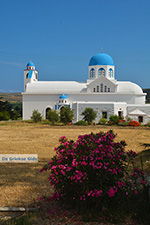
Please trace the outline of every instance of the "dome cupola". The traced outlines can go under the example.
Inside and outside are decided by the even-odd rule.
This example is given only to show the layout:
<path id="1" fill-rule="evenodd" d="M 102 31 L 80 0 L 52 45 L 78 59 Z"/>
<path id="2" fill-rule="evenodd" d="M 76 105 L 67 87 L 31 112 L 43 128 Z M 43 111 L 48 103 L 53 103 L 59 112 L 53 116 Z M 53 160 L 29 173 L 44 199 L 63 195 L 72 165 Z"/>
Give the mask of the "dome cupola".
<path id="1" fill-rule="evenodd" d="M 33 62 L 31 61 L 29 61 L 26 66 L 28 70 L 35 70 L 35 66 Z"/>
<path id="2" fill-rule="evenodd" d="M 100 53 L 96 54 L 97 55 L 91 57 L 89 64 L 89 66 L 100 65 L 114 65 L 112 57 L 107 54 L 103 53 Z"/>
<path id="3" fill-rule="evenodd" d="M 89 80 L 93 80 L 99 77 L 103 76 L 107 78 L 107 79 L 114 80 L 115 78 L 114 73 L 115 75 L 115 68 L 113 60 L 111 56 L 105 53 L 99 53 L 94 56 L 91 57 L 89 64 L 89 75 L 88 73 Z"/>

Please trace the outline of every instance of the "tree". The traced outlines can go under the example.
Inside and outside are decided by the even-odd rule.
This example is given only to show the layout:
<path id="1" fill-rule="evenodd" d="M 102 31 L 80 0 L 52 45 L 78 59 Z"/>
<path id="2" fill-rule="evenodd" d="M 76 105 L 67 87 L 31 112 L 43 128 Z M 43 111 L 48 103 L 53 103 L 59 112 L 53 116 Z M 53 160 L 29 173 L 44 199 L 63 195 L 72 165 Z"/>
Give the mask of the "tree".
<path id="1" fill-rule="evenodd" d="M 6 111 L 10 112 L 12 109 L 12 105 L 7 101 L 0 101 L 0 111 L 3 112 L 1 111 Z"/>
<path id="2" fill-rule="evenodd" d="M 9 112 L 5 111 L 1 111 L 3 112 L 0 112 L 0 121 L 5 120 L 9 120 L 10 119 L 10 115 Z"/>
<path id="3" fill-rule="evenodd" d="M 59 116 L 56 110 L 50 110 L 51 111 L 48 111 L 47 115 L 47 119 L 51 122 L 53 123 L 51 124 L 56 124 L 54 123 L 59 121 Z"/>
<path id="4" fill-rule="evenodd" d="M 33 122 L 40 122 L 42 119 L 42 117 L 40 112 L 37 111 L 39 110 L 34 110 L 32 113 L 31 120 L 32 118 Z"/>
<path id="5" fill-rule="evenodd" d="M 83 121 L 84 120 L 88 122 L 88 124 L 91 124 L 93 121 L 93 119 L 94 121 L 97 115 L 97 113 L 91 108 L 85 108 L 85 109 L 82 113 L 81 115 L 85 116 L 83 117 Z"/>
<path id="6" fill-rule="evenodd" d="M 18 102 L 20 103 L 16 102 L 18 103 L 11 103 L 7 101 L 0 101 L 0 112 L 3 112 L 1 113 L 1 117 L 2 119 L 4 115 L 4 118 L 9 118 L 6 120 L 10 119 L 14 120 L 15 118 L 15 120 L 19 118 L 20 116 L 21 118 L 22 112 L 22 103 Z"/>
<path id="7" fill-rule="evenodd" d="M 109 118 L 110 123 L 113 124 L 118 124 L 120 119 L 119 116 L 115 115 L 111 115 Z"/>
<path id="8" fill-rule="evenodd" d="M 72 122 L 73 118 L 74 115 L 72 110 L 68 107 L 62 107 L 60 110 L 60 121 L 65 124 L 70 123 L 68 122 Z"/>

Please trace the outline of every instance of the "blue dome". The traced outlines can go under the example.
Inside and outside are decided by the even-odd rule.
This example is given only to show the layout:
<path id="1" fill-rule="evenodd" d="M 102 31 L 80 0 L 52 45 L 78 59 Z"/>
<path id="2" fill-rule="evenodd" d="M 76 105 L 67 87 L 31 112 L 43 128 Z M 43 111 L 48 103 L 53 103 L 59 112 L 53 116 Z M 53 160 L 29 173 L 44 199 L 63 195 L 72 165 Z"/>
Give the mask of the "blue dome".
<path id="1" fill-rule="evenodd" d="M 112 57 L 107 54 L 103 53 L 100 53 L 94 56 L 90 59 L 89 66 L 100 65 L 114 65 Z"/>
<path id="2" fill-rule="evenodd" d="M 59 99 L 67 99 L 68 97 L 69 96 L 63 94 L 59 96 Z"/>
<path id="3" fill-rule="evenodd" d="M 28 67 L 29 66 L 35 67 L 34 63 L 30 61 L 31 62 L 28 62 L 26 66 Z"/>

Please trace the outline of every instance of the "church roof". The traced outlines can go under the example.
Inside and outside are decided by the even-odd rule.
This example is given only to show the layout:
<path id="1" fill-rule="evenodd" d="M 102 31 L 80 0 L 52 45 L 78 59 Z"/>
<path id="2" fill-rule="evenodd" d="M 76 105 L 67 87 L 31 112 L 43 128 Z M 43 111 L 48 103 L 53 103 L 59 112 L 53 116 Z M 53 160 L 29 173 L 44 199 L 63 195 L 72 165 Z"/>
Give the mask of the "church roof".
<path id="1" fill-rule="evenodd" d="M 112 57 L 107 54 L 103 53 L 99 53 L 97 54 L 90 59 L 89 66 L 100 65 L 114 65 Z"/>
<path id="2" fill-rule="evenodd" d="M 143 91 L 141 87 L 134 83 L 126 81 L 122 82 L 124 81 L 120 82 L 122 81 L 118 81 L 116 82 L 117 86 L 117 93 L 128 94 L 143 94 Z"/>
<path id="3" fill-rule="evenodd" d="M 31 66 L 35 67 L 34 63 L 31 61 L 29 61 L 26 66 L 29 67 L 27 66 Z"/>
<path id="4" fill-rule="evenodd" d="M 87 87 L 86 84 L 87 83 L 81 83 L 74 81 L 36 81 L 38 82 L 29 83 L 27 84 L 26 93 L 30 93 L 32 94 L 36 93 L 37 94 L 54 94 L 67 93 L 65 94 L 74 93 L 80 93 L 82 90 L 83 89 Z"/>
<path id="5" fill-rule="evenodd" d="M 85 90 L 87 87 L 87 83 L 81 83 L 74 81 L 38 81 L 36 82 L 28 83 L 26 89 L 26 93 L 46 94 L 60 94 L 67 93 L 65 94 L 74 93 L 80 93 L 84 91 L 85 94 Z M 132 94 L 143 95 L 143 91 L 142 90 L 137 84 L 130 82 L 123 82 L 117 81 L 115 84 L 117 85 L 115 94 Z"/>
<path id="6" fill-rule="evenodd" d="M 142 111 L 138 109 L 137 109 L 133 110 L 133 111 L 128 114 L 130 115 L 145 115 L 147 114 Z"/>
<path id="7" fill-rule="evenodd" d="M 68 97 L 69 96 L 63 94 L 59 96 L 59 99 L 67 99 Z"/>

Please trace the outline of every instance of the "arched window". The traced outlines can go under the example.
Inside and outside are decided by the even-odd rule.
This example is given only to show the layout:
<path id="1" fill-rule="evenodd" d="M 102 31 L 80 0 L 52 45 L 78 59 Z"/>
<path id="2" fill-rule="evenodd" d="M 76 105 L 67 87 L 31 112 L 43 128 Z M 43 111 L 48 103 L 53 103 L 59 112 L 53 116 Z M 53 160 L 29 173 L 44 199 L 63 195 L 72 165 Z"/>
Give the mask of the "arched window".
<path id="1" fill-rule="evenodd" d="M 48 114 L 51 110 L 52 109 L 48 107 L 47 109 L 46 107 L 46 119 L 48 119 Z"/>
<path id="2" fill-rule="evenodd" d="M 104 92 L 107 92 L 107 86 L 104 86 Z"/>
<path id="3" fill-rule="evenodd" d="M 104 68 L 100 68 L 98 71 L 98 75 L 100 78 L 101 75 L 105 76 L 105 69 Z"/>
<path id="4" fill-rule="evenodd" d="M 113 78 L 113 69 L 110 68 L 109 71 L 109 77 Z"/>
<path id="5" fill-rule="evenodd" d="M 97 86 L 97 92 L 99 92 L 99 86 Z"/>
<path id="6" fill-rule="evenodd" d="M 95 76 L 95 69 L 93 67 L 90 71 L 90 78 L 94 78 Z"/>
<path id="7" fill-rule="evenodd" d="M 100 91 L 103 92 L 103 83 L 101 83 L 100 88 L 101 88 Z"/>

